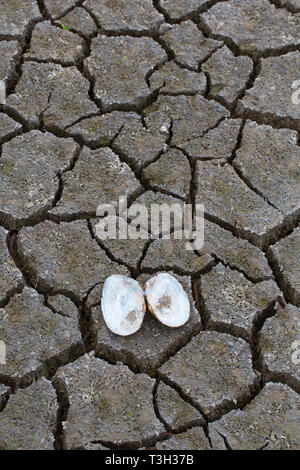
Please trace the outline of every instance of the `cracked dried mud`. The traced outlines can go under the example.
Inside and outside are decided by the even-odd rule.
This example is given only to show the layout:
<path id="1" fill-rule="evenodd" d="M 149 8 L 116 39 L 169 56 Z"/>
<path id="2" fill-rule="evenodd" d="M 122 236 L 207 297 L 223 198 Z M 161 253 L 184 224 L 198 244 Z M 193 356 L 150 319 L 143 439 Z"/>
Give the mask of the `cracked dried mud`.
<path id="1" fill-rule="evenodd" d="M 137 449 L 175 450 L 275 449 L 300 450 L 300 129 L 300 0 L 41 0 L 0 0 L 0 450 Z M 188 322 L 180 328 L 167 328 L 147 310 L 141 329 L 130 337 L 115 336 L 106 326 L 100 305 L 104 280 L 113 273 L 132 277 L 142 284 L 161 270 L 170 273 L 183 285 L 192 311 Z M 120 196 L 127 196 L 129 209 L 137 202 L 149 209 L 152 204 L 178 205 L 205 204 L 204 248 L 187 250 L 184 240 L 149 237 L 149 226 L 140 226 L 143 239 L 102 240 L 97 230 L 98 221 L 124 223 L 122 212 L 102 219 L 96 209 L 100 203 L 117 205 Z"/>

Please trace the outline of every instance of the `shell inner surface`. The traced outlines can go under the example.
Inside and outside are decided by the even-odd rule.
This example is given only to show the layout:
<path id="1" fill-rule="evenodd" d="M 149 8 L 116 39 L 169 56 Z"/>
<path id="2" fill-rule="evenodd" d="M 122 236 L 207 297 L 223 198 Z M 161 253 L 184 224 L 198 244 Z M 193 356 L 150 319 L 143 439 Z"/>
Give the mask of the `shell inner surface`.
<path id="1" fill-rule="evenodd" d="M 145 312 L 145 301 L 142 289 L 138 282 L 133 279 L 120 275 L 113 275 L 106 279 L 103 289 L 101 302 L 101 306 L 104 320 L 108 328 L 114 333 L 123 336 L 128 336 L 138 331 L 142 324 Z"/>
<path id="2" fill-rule="evenodd" d="M 167 273 L 160 273 L 147 281 L 145 288 L 148 305 L 151 312 L 160 322 L 169 327 L 179 327 L 183 325 L 188 321 L 190 314 L 190 307 L 188 298 L 180 283 L 172 276 Z"/>

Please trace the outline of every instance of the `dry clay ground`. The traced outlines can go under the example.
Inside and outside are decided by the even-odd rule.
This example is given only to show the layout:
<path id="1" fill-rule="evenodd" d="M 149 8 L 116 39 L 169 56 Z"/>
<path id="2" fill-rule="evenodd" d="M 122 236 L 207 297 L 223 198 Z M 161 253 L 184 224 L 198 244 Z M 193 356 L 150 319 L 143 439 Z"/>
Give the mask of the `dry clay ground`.
<path id="1" fill-rule="evenodd" d="M 300 77 L 300 0 L 64 0 L 0 0 L 0 79 L 8 94 L 0 112 L 0 340 L 6 344 L 6 364 L 0 364 L 0 449 L 114 449 L 123 448 L 190 449 L 299 449 L 299 374 L 300 238 L 299 215 L 300 178 L 299 161 L 300 101 L 295 83 Z M 189 295 L 192 317 L 184 327 L 171 330 L 158 323 L 148 312 L 141 331 L 126 339 L 111 334 L 103 322 L 100 304 L 102 283 L 109 275 L 119 273 L 143 281 L 162 269 L 175 274 Z M 182 240 L 102 241 L 95 234 L 97 204 L 114 201 L 126 194 L 130 205 L 136 200 L 149 206 L 153 203 L 205 203 L 205 245 L 203 252 L 186 251 Z"/>

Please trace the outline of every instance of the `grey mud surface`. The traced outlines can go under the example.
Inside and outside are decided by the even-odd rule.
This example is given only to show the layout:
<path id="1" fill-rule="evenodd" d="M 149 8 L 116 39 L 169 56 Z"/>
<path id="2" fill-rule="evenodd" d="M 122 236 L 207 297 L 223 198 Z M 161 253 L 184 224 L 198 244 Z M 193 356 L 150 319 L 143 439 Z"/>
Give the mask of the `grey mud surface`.
<path id="1" fill-rule="evenodd" d="M 5 361 L 0 360 L 0 449 L 154 449 L 161 450 L 258 449 L 300 449 L 300 353 L 300 0 L 22 0 L 0 0 L 0 349 L 5 343 Z M 185 288 L 191 307 L 190 321 L 181 328 L 169 329 L 158 322 L 147 310 L 142 328 L 129 338 L 117 337 L 106 328 L 101 311 L 101 293 L 105 279 L 112 274 L 128 275 L 143 283 L 158 271 L 170 271 Z M 183 240 L 100 240 L 96 232 L 98 203 L 117 203 L 119 196 L 126 196 L 129 204 L 205 204 L 205 244 L 201 251 L 187 251 Z"/>

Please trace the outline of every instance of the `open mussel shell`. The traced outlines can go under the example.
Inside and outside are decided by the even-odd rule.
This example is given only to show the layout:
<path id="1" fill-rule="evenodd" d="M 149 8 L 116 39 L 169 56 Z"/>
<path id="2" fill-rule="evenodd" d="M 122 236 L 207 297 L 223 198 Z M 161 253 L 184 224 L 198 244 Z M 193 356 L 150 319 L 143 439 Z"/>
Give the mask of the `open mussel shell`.
<path id="1" fill-rule="evenodd" d="M 145 285 L 145 293 L 149 310 L 161 323 L 169 327 L 179 327 L 184 325 L 188 320 L 190 316 L 190 306 L 188 298 L 180 283 L 174 277 L 167 273 L 159 273 L 147 281 Z"/>
<path id="2" fill-rule="evenodd" d="M 101 306 L 104 320 L 108 328 L 114 333 L 121 336 L 127 336 L 132 334 L 139 330 L 143 322 L 146 309 L 145 301 L 142 288 L 136 280 L 120 275 L 113 275 L 106 279 L 102 293 Z"/>

